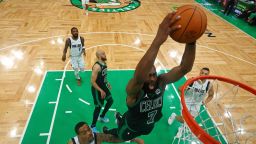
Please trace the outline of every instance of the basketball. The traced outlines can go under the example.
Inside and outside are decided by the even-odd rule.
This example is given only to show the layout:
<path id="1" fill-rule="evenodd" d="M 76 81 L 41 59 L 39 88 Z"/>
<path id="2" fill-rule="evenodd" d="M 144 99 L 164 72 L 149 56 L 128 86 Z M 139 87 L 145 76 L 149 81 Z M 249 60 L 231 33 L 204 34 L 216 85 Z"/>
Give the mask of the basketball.
<path id="1" fill-rule="evenodd" d="M 174 17 L 174 18 L 177 16 L 181 16 L 181 18 L 174 24 L 177 25 L 181 25 L 181 28 L 173 33 L 174 34 L 170 34 L 171 38 L 176 41 L 180 43 L 190 43 L 195 41 L 201 37 L 205 31 L 207 26 L 207 17 L 203 10 L 198 6 L 192 5 L 185 5 L 178 8 Z"/>

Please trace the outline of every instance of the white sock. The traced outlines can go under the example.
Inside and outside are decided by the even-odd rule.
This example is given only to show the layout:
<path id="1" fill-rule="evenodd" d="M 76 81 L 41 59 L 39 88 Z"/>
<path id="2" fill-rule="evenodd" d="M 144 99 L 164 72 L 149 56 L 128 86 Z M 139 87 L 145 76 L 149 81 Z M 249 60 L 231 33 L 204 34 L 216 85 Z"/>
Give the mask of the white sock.
<path id="1" fill-rule="evenodd" d="M 79 72 L 79 70 L 77 69 L 75 69 L 74 72 L 76 79 L 80 79 Z"/>

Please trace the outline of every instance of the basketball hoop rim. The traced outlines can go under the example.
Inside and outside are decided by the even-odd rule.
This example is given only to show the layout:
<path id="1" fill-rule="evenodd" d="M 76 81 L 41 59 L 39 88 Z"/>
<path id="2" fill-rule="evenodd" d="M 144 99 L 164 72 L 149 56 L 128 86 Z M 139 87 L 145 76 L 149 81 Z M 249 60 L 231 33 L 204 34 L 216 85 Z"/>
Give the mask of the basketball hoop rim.
<path id="1" fill-rule="evenodd" d="M 220 76 L 212 75 L 209 75 L 205 76 L 200 76 L 192 78 L 187 80 L 183 86 L 181 88 L 181 97 L 182 109 L 182 113 L 183 117 L 186 122 L 188 126 L 191 130 L 198 138 L 198 139 L 204 143 L 211 144 L 220 144 L 220 143 L 203 130 L 196 122 L 188 110 L 188 108 L 186 107 L 185 98 L 184 99 L 185 92 L 184 94 L 186 87 L 187 87 L 193 82 L 199 80 L 208 79 L 217 80 L 229 83 L 244 89 L 255 95 L 256 95 L 256 90 L 253 88 L 247 85 L 242 83 L 235 80 L 234 80 Z"/>

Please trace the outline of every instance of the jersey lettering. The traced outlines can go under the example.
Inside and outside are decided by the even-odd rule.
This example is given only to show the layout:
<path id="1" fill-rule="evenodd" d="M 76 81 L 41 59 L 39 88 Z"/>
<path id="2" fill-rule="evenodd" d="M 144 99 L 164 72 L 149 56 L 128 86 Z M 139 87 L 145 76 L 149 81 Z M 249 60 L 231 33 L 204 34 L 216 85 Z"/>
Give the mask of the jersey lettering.
<path id="1" fill-rule="evenodd" d="M 147 112 L 151 110 L 156 109 L 160 107 L 162 107 L 162 97 L 157 97 L 159 98 L 149 100 L 145 100 L 140 102 L 140 112 Z"/>

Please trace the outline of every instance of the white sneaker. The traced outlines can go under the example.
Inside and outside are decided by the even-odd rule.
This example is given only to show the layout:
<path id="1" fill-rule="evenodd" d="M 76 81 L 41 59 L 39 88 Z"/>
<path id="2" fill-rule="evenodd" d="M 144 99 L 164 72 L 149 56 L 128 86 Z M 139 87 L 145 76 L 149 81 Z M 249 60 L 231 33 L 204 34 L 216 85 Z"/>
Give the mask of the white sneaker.
<path id="1" fill-rule="evenodd" d="M 184 126 L 183 125 L 179 127 L 178 130 L 176 137 L 179 138 L 183 137 L 182 136 L 183 130 L 184 130 Z"/>
<path id="2" fill-rule="evenodd" d="M 171 125 L 174 121 L 176 117 L 176 114 L 174 113 L 172 113 L 170 117 L 168 119 L 168 124 Z"/>

